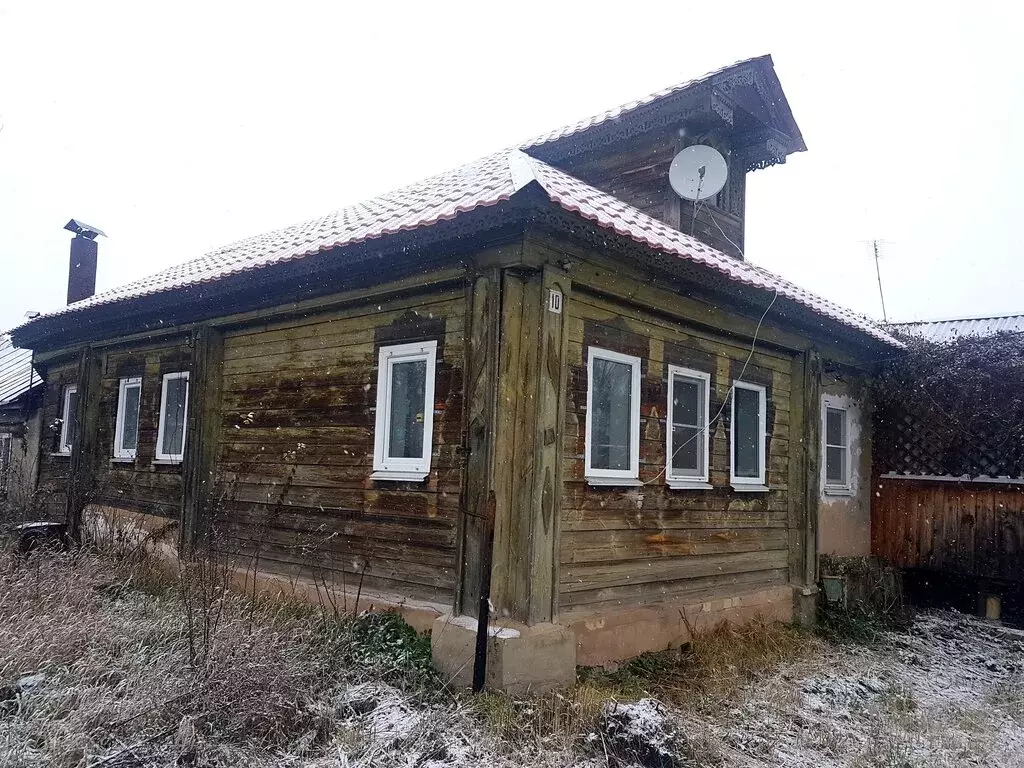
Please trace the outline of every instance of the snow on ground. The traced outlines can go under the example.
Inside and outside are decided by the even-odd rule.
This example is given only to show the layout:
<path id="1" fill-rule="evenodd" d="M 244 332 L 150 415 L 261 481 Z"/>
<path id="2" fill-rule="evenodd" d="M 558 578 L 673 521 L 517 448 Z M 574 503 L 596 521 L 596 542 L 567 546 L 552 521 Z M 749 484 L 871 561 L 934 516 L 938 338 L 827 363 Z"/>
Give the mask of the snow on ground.
<path id="1" fill-rule="evenodd" d="M 908 633 L 890 633 L 878 647 L 840 647 L 807 664 L 784 668 L 746 688 L 732 713 L 731 723 L 708 723 L 722 736 L 724 764 L 742 766 L 767 765 L 825 768 L 833 766 L 1024 766 L 1024 633 L 960 614 L 943 612 L 920 615 Z"/>
<path id="2" fill-rule="evenodd" d="M 577 768 L 621 765 L 610 752 L 615 732 L 634 745 L 649 729 L 653 755 L 666 746 L 664 718 L 673 719 L 684 742 L 687 733 L 699 733 L 703 751 L 671 764 L 702 766 L 752 766 L 917 768 L 971 765 L 1001 767 L 1024 766 L 1024 633 L 959 613 L 922 613 L 908 633 L 890 633 L 877 647 L 831 646 L 824 656 L 780 668 L 746 686 L 725 714 L 671 709 L 652 699 L 610 705 L 603 734 L 582 738 L 578 749 L 509 754 L 508 745 L 497 742 L 470 714 L 458 706 L 416 710 L 394 689 L 374 684 L 351 689 L 339 703 L 351 713 L 347 725 L 360 734 L 345 762 L 333 761 L 330 765 L 361 766 L 381 765 L 465 768 L 472 766 L 561 766 Z"/>

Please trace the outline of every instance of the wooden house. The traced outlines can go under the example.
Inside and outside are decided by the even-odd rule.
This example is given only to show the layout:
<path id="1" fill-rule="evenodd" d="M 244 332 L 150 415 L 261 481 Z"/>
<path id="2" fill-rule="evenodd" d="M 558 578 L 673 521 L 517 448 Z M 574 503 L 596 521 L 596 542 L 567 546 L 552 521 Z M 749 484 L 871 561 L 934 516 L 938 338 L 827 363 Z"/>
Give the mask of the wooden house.
<path id="1" fill-rule="evenodd" d="M 416 626 L 431 628 L 437 662 L 454 674 L 472 670 L 475 617 L 483 590 L 493 606 L 488 679 L 497 686 L 570 681 L 576 664 L 599 664 L 684 642 L 692 628 L 764 613 L 784 619 L 808 615 L 814 603 L 820 501 L 868 487 L 850 451 L 856 386 L 870 362 L 899 342 L 872 323 L 750 263 L 743 255 L 746 175 L 806 148 L 768 56 L 733 65 L 335 214 L 231 245 L 141 281 L 88 298 L 15 329 L 16 343 L 33 349 L 46 381 L 44 419 L 65 425 L 41 451 L 40 486 L 50 488 L 71 517 L 126 514 L 176 526 L 182 547 L 213 546 L 282 588 L 360 596 L 363 604 L 399 606 Z M 666 173 L 676 152 L 693 143 L 714 145 L 729 161 L 729 182 L 716 197 L 696 206 L 673 193 Z"/>

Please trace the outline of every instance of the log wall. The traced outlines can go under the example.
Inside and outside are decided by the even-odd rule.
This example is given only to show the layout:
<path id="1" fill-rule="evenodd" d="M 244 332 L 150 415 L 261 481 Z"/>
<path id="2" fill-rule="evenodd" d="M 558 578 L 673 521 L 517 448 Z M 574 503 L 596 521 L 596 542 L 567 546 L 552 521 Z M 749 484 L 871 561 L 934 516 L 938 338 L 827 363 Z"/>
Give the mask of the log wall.
<path id="1" fill-rule="evenodd" d="M 673 364 L 706 371 L 712 375 L 711 419 L 718 413 L 750 350 L 749 343 L 610 299 L 574 281 L 571 303 L 567 303 L 569 386 L 565 420 L 560 551 L 559 605 L 563 616 L 571 617 L 617 606 L 651 604 L 665 599 L 715 597 L 789 584 L 791 555 L 790 442 L 792 356 L 760 347 L 743 374 L 743 380 L 767 386 L 767 493 L 734 492 L 729 481 L 729 409 L 727 405 L 714 425 L 711 444 L 711 490 L 671 490 L 664 484 L 667 365 Z M 638 488 L 599 488 L 589 486 L 584 478 L 587 377 L 587 351 L 590 345 L 638 356 L 642 359 L 640 479 L 646 484 Z"/>
<path id="2" fill-rule="evenodd" d="M 303 319 L 249 326 L 224 334 L 220 437 L 216 458 L 214 537 L 218 545 L 235 554 L 258 559 L 259 567 L 368 590 L 451 604 L 456 586 L 459 510 L 462 491 L 463 382 L 466 299 L 462 287 L 445 292 L 318 313 Z M 432 338 L 438 341 L 431 473 L 424 484 L 371 481 L 376 404 L 377 360 L 379 346 Z"/>
<path id="3" fill-rule="evenodd" d="M 60 431 L 59 423 L 63 415 L 64 387 L 78 383 L 78 361 L 68 362 L 62 361 L 49 366 L 45 373 L 46 384 L 41 407 L 41 437 L 39 447 L 39 476 L 37 493 L 39 502 L 49 519 L 64 521 L 66 514 L 66 504 L 70 473 L 70 456 L 58 454 Z"/>
<path id="4" fill-rule="evenodd" d="M 99 396 L 97 430 L 96 492 L 91 500 L 106 505 L 177 519 L 180 515 L 182 495 L 182 464 L 155 464 L 163 374 L 190 370 L 192 352 L 181 337 L 146 345 L 137 345 L 109 350 L 103 356 Z M 137 451 L 135 460 L 112 461 L 120 379 L 142 377 Z"/>

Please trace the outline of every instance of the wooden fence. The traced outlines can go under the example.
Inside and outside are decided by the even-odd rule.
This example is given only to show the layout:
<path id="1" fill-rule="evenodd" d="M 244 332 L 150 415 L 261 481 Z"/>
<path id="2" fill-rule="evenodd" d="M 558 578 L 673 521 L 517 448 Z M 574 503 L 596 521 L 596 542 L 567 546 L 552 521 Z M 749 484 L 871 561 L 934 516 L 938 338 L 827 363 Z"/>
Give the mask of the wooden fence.
<path id="1" fill-rule="evenodd" d="M 872 553 L 899 567 L 925 569 L 966 576 L 1024 582 L 1024 484 L 1014 484 L 882 478 L 876 478 L 872 508 Z"/>

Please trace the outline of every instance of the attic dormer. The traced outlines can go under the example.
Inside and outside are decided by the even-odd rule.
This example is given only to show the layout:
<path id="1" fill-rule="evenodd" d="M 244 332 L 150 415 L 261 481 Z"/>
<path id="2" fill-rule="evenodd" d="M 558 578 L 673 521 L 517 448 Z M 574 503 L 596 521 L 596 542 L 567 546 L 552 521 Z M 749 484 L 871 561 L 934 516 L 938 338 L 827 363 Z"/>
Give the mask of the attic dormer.
<path id="1" fill-rule="evenodd" d="M 784 162 L 789 154 L 807 149 L 777 78 L 770 55 L 742 62 L 548 134 L 525 146 L 524 150 L 621 199 L 644 212 L 736 258 L 743 258 L 747 172 Z M 696 205 L 676 195 L 669 184 L 668 171 L 674 155 L 690 144 L 708 144 L 723 154 L 729 169 L 728 181 L 720 193 Z"/>

